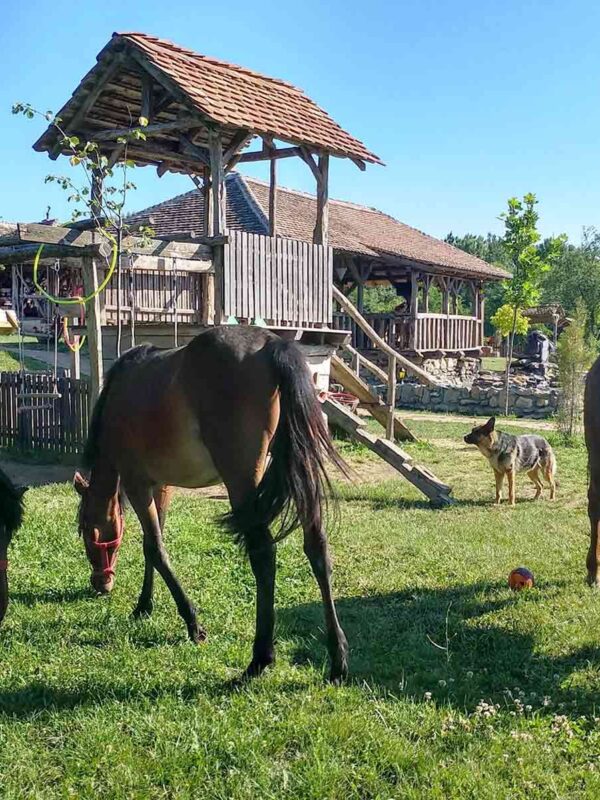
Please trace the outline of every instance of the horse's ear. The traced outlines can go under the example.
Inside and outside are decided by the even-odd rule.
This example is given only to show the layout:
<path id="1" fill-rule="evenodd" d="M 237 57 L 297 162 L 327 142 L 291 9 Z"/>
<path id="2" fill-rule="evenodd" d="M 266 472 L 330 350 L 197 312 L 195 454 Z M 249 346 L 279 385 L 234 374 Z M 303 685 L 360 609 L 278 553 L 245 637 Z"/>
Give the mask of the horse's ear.
<path id="1" fill-rule="evenodd" d="M 89 482 L 83 477 L 79 471 L 77 471 L 74 476 L 73 481 L 73 485 L 77 493 L 81 496 L 83 496 L 89 487 Z"/>

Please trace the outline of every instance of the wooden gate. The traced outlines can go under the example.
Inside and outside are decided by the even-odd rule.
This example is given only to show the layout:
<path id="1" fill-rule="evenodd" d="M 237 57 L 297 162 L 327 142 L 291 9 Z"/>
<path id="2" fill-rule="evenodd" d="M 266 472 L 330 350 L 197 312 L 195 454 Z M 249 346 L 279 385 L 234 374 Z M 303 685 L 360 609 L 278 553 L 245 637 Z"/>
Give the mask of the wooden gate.
<path id="1" fill-rule="evenodd" d="M 23 452 L 36 452 L 57 455 L 76 455 L 81 453 L 87 436 L 89 417 L 89 385 L 87 380 L 62 377 L 55 379 L 50 373 L 31 373 L 5 372 L 0 374 L 0 447 L 13 448 Z M 60 396 L 35 398 L 35 394 L 49 395 L 55 393 Z"/>

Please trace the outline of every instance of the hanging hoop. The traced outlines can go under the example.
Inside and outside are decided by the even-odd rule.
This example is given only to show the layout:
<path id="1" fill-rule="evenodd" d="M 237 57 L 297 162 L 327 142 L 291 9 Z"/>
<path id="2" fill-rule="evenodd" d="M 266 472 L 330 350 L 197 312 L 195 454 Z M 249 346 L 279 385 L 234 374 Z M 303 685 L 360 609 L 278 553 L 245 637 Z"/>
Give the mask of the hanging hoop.
<path id="1" fill-rule="evenodd" d="M 33 283 L 37 290 L 45 297 L 58 305 L 74 305 L 82 302 L 87 303 L 99 295 L 105 289 L 113 275 L 117 263 L 118 253 L 118 249 L 117 244 L 113 237 L 107 232 L 104 233 L 112 240 L 113 244 L 112 254 L 108 272 L 103 281 L 94 292 L 89 295 L 82 298 L 59 298 L 52 295 L 43 288 L 39 283 L 37 275 L 38 275 L 39 261 L 45 244 L 40 245 L 33 262 Z"/>

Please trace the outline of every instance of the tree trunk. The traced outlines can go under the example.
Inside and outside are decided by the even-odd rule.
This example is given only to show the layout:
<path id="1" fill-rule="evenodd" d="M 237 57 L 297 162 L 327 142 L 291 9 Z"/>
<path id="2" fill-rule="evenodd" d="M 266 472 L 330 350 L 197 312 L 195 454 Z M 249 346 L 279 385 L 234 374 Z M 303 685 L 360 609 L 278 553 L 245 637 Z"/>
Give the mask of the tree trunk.
<path id="1" fill-rule="evenodd" d="M 510 375 L 510 371 L 513 354 L 515 332 L 518 310 L 518 306 L 515 306 L 513 310 L 513 319 L 511 331 L 509 335 L 509 345 L 507 357 L 505 377 L 505 390 L 506 394 L 505 403 L 505 415 L 508 415 L 509 405 Z"/>

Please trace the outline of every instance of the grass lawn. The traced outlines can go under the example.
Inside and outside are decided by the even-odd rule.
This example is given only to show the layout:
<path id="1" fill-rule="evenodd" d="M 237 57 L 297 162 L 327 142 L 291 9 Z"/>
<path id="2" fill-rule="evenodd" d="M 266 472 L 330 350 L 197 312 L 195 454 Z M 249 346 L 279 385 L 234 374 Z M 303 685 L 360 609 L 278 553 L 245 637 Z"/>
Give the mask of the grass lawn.
<path id="1" fill-rule="evenodd" d="M 17 352 L 9 352 L 0 348 L 0 372 L 14 372 L 20 370 L 19 358 Z M 24 359 L 25 369 L 29 371 L 50 371 L 52 367 L 34 358 L 26 357 Z"/>
<path id="2" fill-rule="evenodd" d="M 488 370 L 493 371 L 500 372 L 504 373 L 506 369 L 506 357 L 483 357 L 482 360 L 482 368 Z"/>
<path id="3" fill-rule="evenodd" d="M 153 618 L 137 624 L 129 619 L 143 576 L 139 529 L 130 513 L 113 595 L 98 600 L 88 592 L 88 566 L 75 528 L 76 496 L 68 485 L 33 489 L 26 495 L 27 519 L 11 550 L 12 603 L 0 635 L 0 796 L 4 798 L 313 798 L 472 798 L 476 800 L 600 797 L 600 598 L 584 585 L 587 520 L 585 512 L 586 451 L 557 447 L 560 483 L 557 502 L 531 502 L 533 486 L 519 479 L 517 508 L 492 507 L 493 479 L 481 456 L 460 443 L 468 424 L 419 420 L 414 426 L 423 441 L 406 448 L 454 487 L 456 506 L 433 512 L 405 482 L 384 470 L 369 452 L 345 442 L 339 445 L 365 480 L 341 486 L 340 523 L 331 535 L 339 613 L 351 646 L 351 682 L 338 688 L 327 685 L 320 599 L 296 534 L 278 548 L 278 663 L 268 674 L 241 690 L 228 685 L 249 661 L 253 630 L 254 587 L 249 567 L 223 531 L 219 520 L 227 504 L 207 497 L 177 496 L 168 524 L 167 545 L 177 572 L 196 603 L 210 638 L 204 646 L 191 646 L 164 585 L 159 580 Z M 536 574 L 536 588 L 513 595 L 505 583 L 510 569 L 526 564 Z"/>

